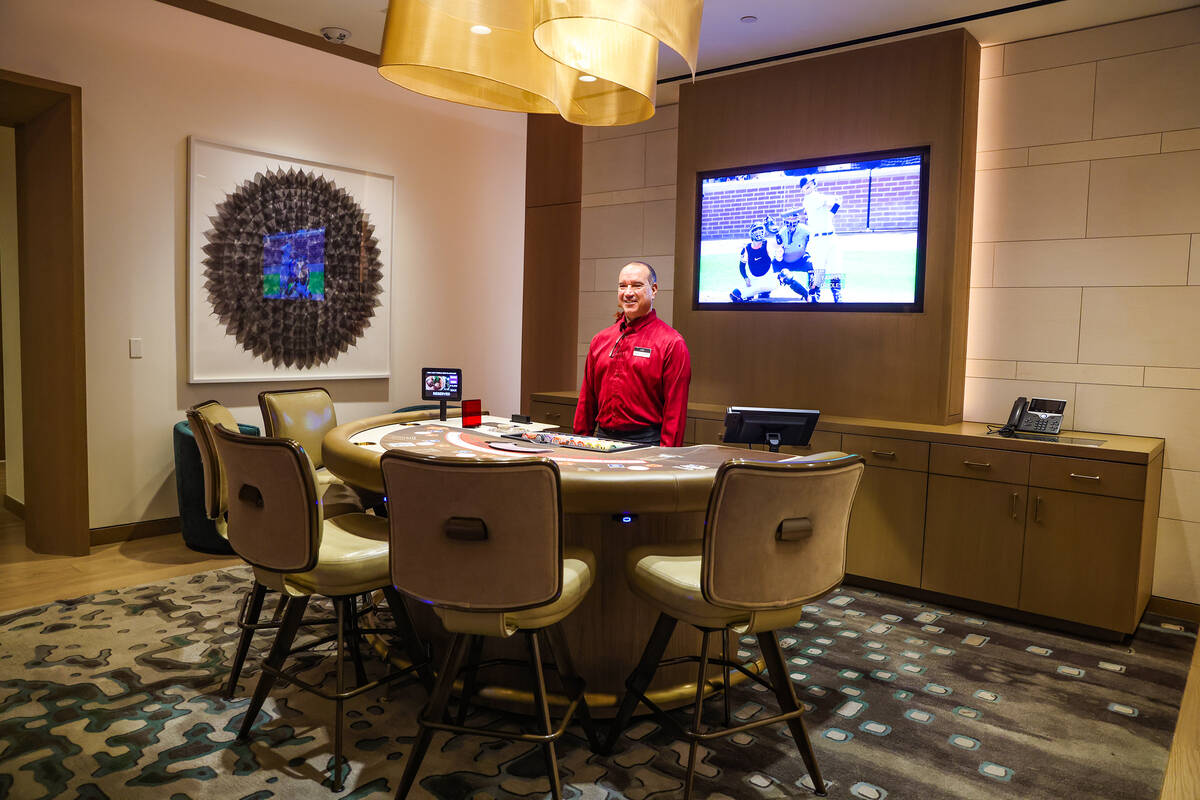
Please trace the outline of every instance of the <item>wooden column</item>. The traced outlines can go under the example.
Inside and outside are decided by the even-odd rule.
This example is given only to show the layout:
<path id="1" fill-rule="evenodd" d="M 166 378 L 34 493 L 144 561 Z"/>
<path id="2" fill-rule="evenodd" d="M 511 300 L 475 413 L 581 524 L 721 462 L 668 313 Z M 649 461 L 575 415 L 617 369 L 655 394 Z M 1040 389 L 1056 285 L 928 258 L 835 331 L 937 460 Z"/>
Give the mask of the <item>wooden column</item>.
<path id="1" fill-rule="evenodd" d="M 582 128 L 551 115 L 528 115 L 523 314 L 522 326 L 521 411 L 529 414 L 529 397 L 532 392 L 558 390 L 575 384 L 578 316 L 580 221 L 582 174 Z"/>
<path id="2" fill-rule="evenodd" d="M 16 127 L 19 288 L 21 314 L 22 400 L 24 417 L 25 513 L 26 545 L 36 552 L 69 555 L 86 555 L 90 548 L 88 494 L 84 328 L 81 89 L 0 70 L 0 123 Z"/>

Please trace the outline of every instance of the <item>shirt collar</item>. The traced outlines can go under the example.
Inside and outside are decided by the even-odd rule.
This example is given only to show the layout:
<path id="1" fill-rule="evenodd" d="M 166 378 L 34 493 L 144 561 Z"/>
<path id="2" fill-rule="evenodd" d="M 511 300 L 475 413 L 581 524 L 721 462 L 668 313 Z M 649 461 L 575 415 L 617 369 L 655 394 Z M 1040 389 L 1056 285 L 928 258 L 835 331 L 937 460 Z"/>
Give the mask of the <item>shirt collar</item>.
<path id="1" fill-rule="evenodd" d="M 619 329 L 624 333 L 629 333 L 638 331 L 657 317 L 656 311 L 652 308 L 647 314 L 631 322 L 627 321 L 623 315 L 619 323 Z"/>

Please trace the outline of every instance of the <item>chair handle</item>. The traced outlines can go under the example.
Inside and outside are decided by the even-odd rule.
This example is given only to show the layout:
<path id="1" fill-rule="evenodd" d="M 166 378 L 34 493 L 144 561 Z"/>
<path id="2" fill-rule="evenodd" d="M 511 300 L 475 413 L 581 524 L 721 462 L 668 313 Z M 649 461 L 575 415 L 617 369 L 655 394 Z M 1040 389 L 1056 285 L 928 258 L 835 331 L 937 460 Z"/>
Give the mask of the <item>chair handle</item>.
<path id="1" fill-rule="evenodd" d="M 238 492 L 238 498 L 240 501 L 252 504 L 259 508 L 264 508 L 264 502 L 262 493 L 259 488 L 249 484 L 243 484 Z"/>
<path id="2" fill-rule="evenodd" d="M 460 541 L 484 541 L 488 539 L 487 525 L 482 518 L 450 517 L 444 524 L 444 533 L 448 538 Z"/>
<path id="3" fill-rule="evenodd" d="M 805 518 L 791 518 L 782 520 L 777 528 L 776 537 L 778 541 L 796 542 L 811 537 L 813 530 L 813 525 L 811 519 Z"/>

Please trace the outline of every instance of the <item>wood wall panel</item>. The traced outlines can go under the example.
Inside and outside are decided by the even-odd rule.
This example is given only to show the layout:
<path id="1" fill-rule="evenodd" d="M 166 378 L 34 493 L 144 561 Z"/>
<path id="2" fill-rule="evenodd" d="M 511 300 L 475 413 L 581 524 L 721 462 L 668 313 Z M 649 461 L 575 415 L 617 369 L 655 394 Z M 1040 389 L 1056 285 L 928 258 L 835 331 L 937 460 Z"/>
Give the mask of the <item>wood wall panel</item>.
<path id="1" fill-rule="evenodd" d="M 24 412 L 25 516 L 26 544 L 36 552 L 79 556 L 89 552 L 84 325 L 81 92 L 77 87 L 44 88 L 49 83 L 6 74 L 2 78 L 54 94 L 46 109 L 16 126 L 19 288 L 21 309 L 22 399 Z"/>
<path id="2" fill-rule="evenodd" d="M 532 392 L 557 390 L 575 385 L 578 312 L 582 170 L 582 128 L 551 115 L 529 115 L 527 133 L 526 201 L 521 376 L 521 413 L 529 413 L 529 399 Z"/>
<path id="3" fill-rule="evenodd" d="M 687 84 L 681 88 L 678 163 L 674 325 L 687 339 L 693 360 L 692 399 L 699 402 L 819 408 L 830 414 L 942 424 L 961 420 L 965 352 L 978 83 L 979 45 L 964 30 L 954 31 Z M 697 171 L 924 145 L 931 147 L 924 311 L 919 314 L 820 312 L 701 311 L 692 310 Z"/>

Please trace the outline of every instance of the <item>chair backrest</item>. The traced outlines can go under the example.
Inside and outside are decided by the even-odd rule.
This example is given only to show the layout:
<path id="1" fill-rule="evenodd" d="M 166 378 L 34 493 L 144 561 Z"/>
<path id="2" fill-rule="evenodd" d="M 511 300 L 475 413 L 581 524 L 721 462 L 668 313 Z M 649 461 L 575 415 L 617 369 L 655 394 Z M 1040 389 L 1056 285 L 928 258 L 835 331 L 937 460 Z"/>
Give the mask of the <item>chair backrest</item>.
<path id="1" fill-rule="evenodd" d="M 219 425 L 212 428 L 218 456 L 225 472 L 228 489 L 228 537 L 231 545 L 240 557 L 252 565 L 276 572 L 288 573 L 307 571 L 316 566 L 320 548 L 322 528 L 322 511 L 312 465 L 300 447 L 292 439 L 246 436 Z"/>
<path id="2" fill-rule="evenodd" d="M 467 611 L 516 610 L 544 605 L 558 598 L 562 590 L 562 523 L 560 475 L 555 463 L 544 458 L 484 462 L 462 459 L 434 459 L 391 450 L 380 458 L 390 523 L 390 566 L 392 583 L 401 590 L 433 605 Z"/>
<path id="3" fill-rule="evenodd" d="M 260 392 L 258 397 L 264 423 L 264 431 L 267 437 L 286 437 L 296 440 L 305 451 L 316 467 L 323 467 L 322 441 L 325 434 L 337 424 L 335 409 L 329 393 L 323 388 L 311 388 Z"/>
<path id="4" fill-rule="evenodd" d="M 844 578 L 847 528 L 852 504 L 864 468 L 862 457 L 855 455 L 820 461 L 798 462 L 758 462 L 735 460 L 721 465 L 710 496 L 705 526 L 701 592 L 708 602 L 724 607 L 764 610 L 798 605 L 833 589 Z"/>
<path id="5" fill-rule="evenodd" d="M 204 484 L 205 512 L 209 519 L 220 520 L 227 509 L 226 478 L 216 451 L 213 428 L 218 425 L 222 425 L 232 430 L 238 430 L 238 426 L 231 412 L 219 402 L 211 400 L 195 405 L 187 410 L 186 415 L 200 454 Z"/>

